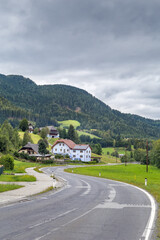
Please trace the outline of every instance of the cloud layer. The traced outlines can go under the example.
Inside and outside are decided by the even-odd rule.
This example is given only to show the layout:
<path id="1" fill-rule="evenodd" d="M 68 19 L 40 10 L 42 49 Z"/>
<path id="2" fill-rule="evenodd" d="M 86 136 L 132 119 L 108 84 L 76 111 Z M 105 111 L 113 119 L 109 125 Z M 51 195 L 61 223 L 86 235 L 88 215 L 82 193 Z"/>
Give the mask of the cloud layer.
<path id="1" fill-rule="evenodd" d="M 6 74 L 21 74 L 30 78 L 38 84 L 52 84 L 59 83 L 73 85 L 84 89 L 91 93 L 102 100 L 111 107 L 119 110 L 123 112 L 128 112 L 137 114 L 151 118 L 160 119 L 160 54 L 160 23 L 159 18 L 160 4 L 160 0 L 98 0 L 23 0 L 2 0 L 0 7 L 0 72 Z"/>

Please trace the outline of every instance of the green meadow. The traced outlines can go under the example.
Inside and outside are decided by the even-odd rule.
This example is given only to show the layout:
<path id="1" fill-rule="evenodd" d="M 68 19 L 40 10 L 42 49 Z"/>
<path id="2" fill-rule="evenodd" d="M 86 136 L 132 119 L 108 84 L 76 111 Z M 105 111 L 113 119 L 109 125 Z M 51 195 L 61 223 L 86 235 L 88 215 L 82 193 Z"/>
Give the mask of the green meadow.
<path id="1" fill-rule="evenodd" d="M 69 128 L 70 125 L 73 125 L 75 129 L 79 126 L 80 126 L 80 122 L 79 122 L 75 120 L 66 120 L 64 121 L 58 121 L 59 124 L 64 128 Z"/>

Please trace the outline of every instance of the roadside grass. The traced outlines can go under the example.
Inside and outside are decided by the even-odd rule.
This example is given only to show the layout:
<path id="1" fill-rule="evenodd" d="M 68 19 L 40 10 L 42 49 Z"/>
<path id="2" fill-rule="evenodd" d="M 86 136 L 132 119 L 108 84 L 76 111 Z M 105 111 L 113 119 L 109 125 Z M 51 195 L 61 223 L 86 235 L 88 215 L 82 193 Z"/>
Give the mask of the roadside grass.
<path id="1" fill-rule="evenodd" d="M 40 170 L 40 167 L 35 167 L 34 170 L 35 171 L 39 173 L 43 173 L 44 172 Z"/>
<path id="2" fill-rule="evenodd" d="M 160 170 L 153 166 L 149 166 L 149 170 L 147 174 L 146 170 L 146 166 L 144 165 L 132 164 L 127 164 L 127 166 L 123 165 L 107 166 L 98 166 L 78 168 L 74 168 L 66 169 L 65 171 L 72 173 L 72 169 L 74 173 L 86 175 L 99 177 L 99 173 L 101 173 L 101 178 L 105 178 L 124 182 L 137 186 L 146 190 L 152 194 L 159 205 L 160 203 Z M 159 210 L 157 221 L 157 240 L 160 239 L 160 212 Z M 145 186 L 145 178 L 147 178 L 148 182 L 147 186 Z"/>
<path id="3" fill-rule="evenodd" d="M 12 184 L 0 184 L 0 193 L 7 191 L 18 189 L 22 187 L 24 187 L 24 186 Z"/>
<path id="4" fill-rule="evenodd" d="M 79 126 L 80 126 L 80 122 L 79 122 L 75 120 L 66 120 L 64 121 L 58 121 L 59 124 L 64 128 L 69 128 L 70 125 L 73 125 L 75 129 Z"/>
<path id="5" fill-rule="evenodd" d="M 36 178 L 34 176 L 28 175 L 2 175 L 4 174 L 0 175 L 0 181 L 7 182 L 31 182 L 36 181 Z"/>
<path id="6" fill-rule="evenodd" d="M 31 167 L 41 166 L 40 165 L 39 163 L 30 162 L 26 162 L 15 160 L 14 161 L 14 170 L 12 171 L 4 171 L 6 172 L 10 173 L 8 172 L 19 173 L 26 173 L 25 169 Z"/>
<path id="7" fill-rule="evenodd" d="M 78 136 L 79 136 L 83 135 L 88 136 L 92 139 L 95 138 L 99 139 L 101 138 L 93 134 L 83 131 L 77 130 Z"/>

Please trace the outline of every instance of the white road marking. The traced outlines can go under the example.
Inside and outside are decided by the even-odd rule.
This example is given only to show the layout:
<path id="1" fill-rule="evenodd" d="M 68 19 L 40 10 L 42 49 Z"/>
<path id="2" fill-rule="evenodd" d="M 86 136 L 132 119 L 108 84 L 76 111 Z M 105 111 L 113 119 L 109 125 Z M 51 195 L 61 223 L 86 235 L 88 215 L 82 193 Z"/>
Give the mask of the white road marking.
<path id="1" fill-rule="evenodd" d="M 49 235 L 53 232 L 59 230 L 59 228 L 55 228 L 53 229 L 49 232 L 48 232 L 45 234 L 35 239 L 35 240 L 39 240 Z"/>
<path id="2" fill-rule="evenodd" d="M 91 185 L 87 182 L 83 180 L 80 180 L 86 184 L 86 186 L 85 186 L 87 189 L 85 192 L 80 195 L 80 196 L 84 196 L 88 194 L 89 194 L 89 193 L 91 190 Z"/>
<path id="3" fill-rule="evenodd" d="M 106 209 L 104 208 L 109 209 L 116 209 L 131 208 L 151 208 L 151 206 L 149 205 L 144 205 L 128 204 L 121 204 L 114 202 L 108 202 L 108 200 L 105 201 L 105 202 L 96 206 L 95 209 L 99 208 L 98 209 L 102 208 L 103 210 L 103 208 Z"/>
<path id="4" fill-rule="evenodd" d="M 48 219 L 46 219 L 43 221 L 34 225 L 30 226 L 29 229 L 34 229 L 32 228 L 38 227 L 44 224 L 48 223 L 57 219 L 70 213 L 78 209 L 76 208 L 73 209 L 58 215 L 56 217 Z"/>
<path id="5" fill-rule="evenodd" d="M 151 194 L 150 194 L 146 191 L 138 187 L 132 186 L 140 190 L 144 193 L 146 194 L 149 199 L 151 203 L 151 212 L 150 217 L 147 224 L 142 236 L 140 239 L 149 240 L 152 232 L 153 230 L 154 223 L 156 214 L 156 204 L 154 199 Z"/>

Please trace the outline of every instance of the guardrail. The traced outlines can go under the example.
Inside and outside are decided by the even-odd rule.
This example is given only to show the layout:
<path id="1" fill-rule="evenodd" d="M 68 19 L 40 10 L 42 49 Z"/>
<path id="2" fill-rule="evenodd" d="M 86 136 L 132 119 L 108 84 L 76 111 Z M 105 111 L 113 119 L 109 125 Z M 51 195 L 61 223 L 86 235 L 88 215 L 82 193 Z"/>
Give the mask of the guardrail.
<path id="1" fill-rule="evenodd" d="M 0 176 L 3 172 L 4 166 L 2 165 L 0 165 Z"/>

